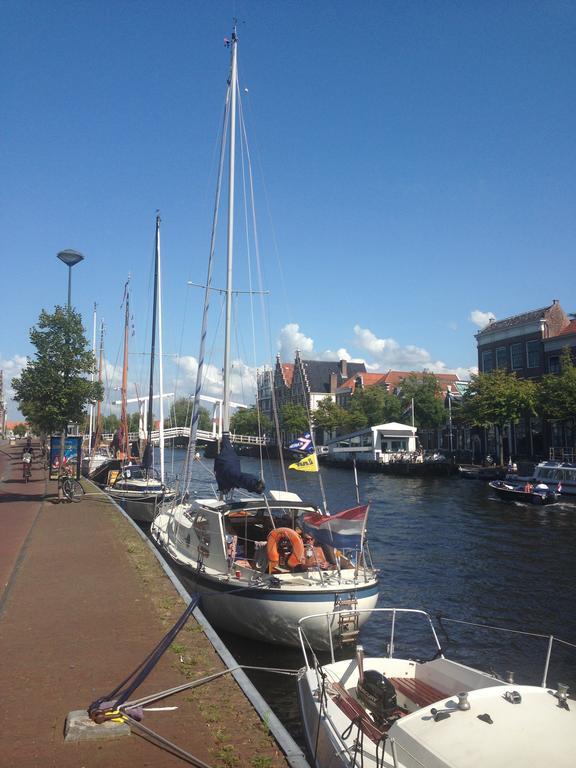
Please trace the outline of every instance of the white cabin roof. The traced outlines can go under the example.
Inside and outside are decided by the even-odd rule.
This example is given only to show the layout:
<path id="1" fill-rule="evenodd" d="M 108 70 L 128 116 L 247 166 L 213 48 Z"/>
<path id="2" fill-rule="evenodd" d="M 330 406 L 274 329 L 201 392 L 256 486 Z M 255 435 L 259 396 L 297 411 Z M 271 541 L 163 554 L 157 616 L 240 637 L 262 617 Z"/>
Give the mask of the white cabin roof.
<path id="1" fill-rule="evenodd" d="M 372 431 L 377 432 L 382 432 L 388 434 L 404 434 L 408 433 L 415 435 L 418 429 L 412 425 L 408 425 L 395 422 L 390 422 L 383 424 L 371 427 Z"/>

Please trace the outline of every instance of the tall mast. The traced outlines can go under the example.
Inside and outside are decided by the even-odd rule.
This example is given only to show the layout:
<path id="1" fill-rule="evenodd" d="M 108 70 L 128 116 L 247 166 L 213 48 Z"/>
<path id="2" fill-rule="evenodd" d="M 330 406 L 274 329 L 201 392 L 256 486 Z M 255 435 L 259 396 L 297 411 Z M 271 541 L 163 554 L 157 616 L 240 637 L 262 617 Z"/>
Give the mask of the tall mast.
<path id="1" fill-rule="evenodd" d="M 150 369 L 147 421 L 147 441 L 144 458 L 144 463 L 147 468 L 153 465 L 152 446 L 153 408 L 153 389 L 156 335 L 157 307 L 158 277 L 159 258 L 160 238 L 160 217 L 157 213 L 156 220 L 155 243 L 155 254 L 154 277 L 152 318 L 151 344 Z"/>
<path id="2" fill-rule="evenodd" d="M 94 403 L 90 403 L 89 428 L 88 452 L 91 452 L 93 448 L 93 443 L 92 438 L 94 426 L 93 422 L 94 414 Z M 95 359 L 96 345 L 96 303 L 94 303 L 93 310 L 93 328 L 92 351 Z M 94 382 L 95 375 L 94 366 L 91 373 L 91 382 Z"/>
<path id="3" fill-rule="evenodd" d="M 96 449 L 99 445 L 101 437 L 102 426 L 101 423 L 101 401 L 98 399 L 97 404 L 95 434 L 93 449 Z M 99 355 L 98 378 L 98 382 L 101 386 L 102 380 L 103 350 L 104 324 L 102 320 L 101 325 L 100 344 Z"/>
<path id="4" fill-rule="evenodd" d="M 129 277 L 125 287 L 125 317 L 124 340 L 124 353 L 121 392 L 121 425 L 123 445 L 119 448 L 124 452 L 125 458 L 129 458 L 129 438 L 128 427 L 127 404 L 128 365 L 128 351 L 129 329 Z"/>
<path id="5" fill-rule="evenodd" d="M 158 270 L 157 293 L 158 334 L 159 380 L 159 416 L 160 420 L 159 425 L 160 463 L 160 473 L 162 484 L 164 481 L 165 470 L 164 463 L 164 393 L 163 370 L 163 350 L 162 319 L 162 298 L 161 267 L 160 242 L 160 231 L 158 223 L 157 238 L 157 260 Z M 158 214 L 158 222 L 161 220 Z"/>
<path id="6" fill-rule="evenodd" d="M 230 108 L 229 176 L 229 195 L 227 239 L 227 269 L 226 292 L 225 334 L 224 355 L 224 367 L 223 372 L 224 378 L 222 416 L 222 430 L 224 434 L 229 432 L 230 417 L 229 413 L 230 387 L 230 349 L 231 327 L 232 293 L 233 242 L 234 226 L 234 198 L 235 164 L 236 105 L 237 77 L 237 42 L 236 27 L 234 27 L 230 41 L 231 51 L 230 90 L 231 99 Z"/>

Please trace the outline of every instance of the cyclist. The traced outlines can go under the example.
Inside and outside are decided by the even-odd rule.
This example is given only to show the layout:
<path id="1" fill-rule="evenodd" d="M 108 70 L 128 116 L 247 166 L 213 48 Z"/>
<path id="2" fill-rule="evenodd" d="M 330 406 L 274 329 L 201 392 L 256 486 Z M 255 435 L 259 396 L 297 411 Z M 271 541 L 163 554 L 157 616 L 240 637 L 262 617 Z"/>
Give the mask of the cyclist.
<path id="1" fill-rule="evenodd" d="M 33 455 L 32 450 L 27 447 L 23 450 L 22 458 L 23 474 L 23 478 L 27 483 L 31 476 L 31 468 Z"/>

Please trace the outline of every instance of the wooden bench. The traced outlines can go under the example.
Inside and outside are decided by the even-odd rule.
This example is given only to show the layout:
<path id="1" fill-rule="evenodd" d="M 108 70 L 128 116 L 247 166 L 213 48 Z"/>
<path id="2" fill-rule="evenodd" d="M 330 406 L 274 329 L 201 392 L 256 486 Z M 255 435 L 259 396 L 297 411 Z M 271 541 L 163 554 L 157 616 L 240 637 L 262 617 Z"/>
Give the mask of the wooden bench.
<path id="1" fill-rule="evenodd" d="M 338 683 L 332 683 L 332 687 L 334 691 L 332 698 L 334 702 L 344 713 L 351 721 L 357 722 L 360 729 L 372 742 L 377 743 L 382 739 L 387 729 L 383 731 L 377 727 L 367 712 L 358 701 L 345 690 L 343 686 Z"/>
<path id="2" fill-rule="evenodd" d="M 445 698 L 446 694 L 419 680 L 414 678 L 403 677 L 401 678 L 389 678 L 396 690 L 404 695 L 418 707 L 423 707 L 431 705 Z"/>

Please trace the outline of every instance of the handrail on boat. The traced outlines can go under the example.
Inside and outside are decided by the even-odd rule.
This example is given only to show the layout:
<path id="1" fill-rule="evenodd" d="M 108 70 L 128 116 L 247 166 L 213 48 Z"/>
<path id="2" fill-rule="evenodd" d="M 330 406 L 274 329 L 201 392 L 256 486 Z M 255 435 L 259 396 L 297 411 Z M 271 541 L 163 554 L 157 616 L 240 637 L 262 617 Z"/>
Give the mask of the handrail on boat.
<path id="1" fill-rule="evenodd" d="M 304 625 L 309 622 L 325 619 L 331 660 L 331 664 L 335 662 L 334 646 L 332 633 L 329 626 L 341 613 L 358 615 L 363 614 L 392 614 L 392 622 L 390 639 L 388 643 L 387 651 L 388 658 L 393 658 L 394 646 L 394 637 L 397 614 L 410 614 L 424 616 L 428 621 L 432 635 L 440 656 L 442 656 L 442 648 L 430 616 L 427 612 L 419 609 L 394 608 L 355 609 L 343 608 L 336 611 L 307 615 L 298 621 L 298 633 L 306 667 L 311 670 L 315 665 L 310 665 L 307 650 L 312 651 L 312 647 L 307 638 Z M 312 656 L 316 658 L 313 652 Z"/>

